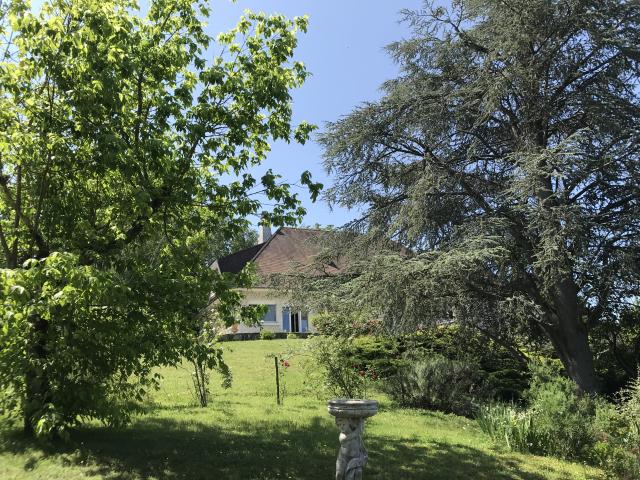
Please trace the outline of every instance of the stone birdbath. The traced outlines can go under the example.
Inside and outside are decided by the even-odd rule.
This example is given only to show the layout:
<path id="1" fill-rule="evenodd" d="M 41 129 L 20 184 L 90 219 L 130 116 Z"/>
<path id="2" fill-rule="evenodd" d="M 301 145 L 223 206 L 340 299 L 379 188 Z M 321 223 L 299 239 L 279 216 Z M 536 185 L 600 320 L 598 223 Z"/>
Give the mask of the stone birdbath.
<path id="1" fill-rule="evenodd" d="M 334 399 L 328 401 L 328 412 L 335 417 L 336 424 L 340 430 L 339 440 L 340 448 L 336 464 L 336 480 L 362 480 L 363 471 L 368 459 L 368 455 L 363 443 L 364 419 L 376 415 L 378 408 L 378 402 L 374 400 L 348 399 Z"/>

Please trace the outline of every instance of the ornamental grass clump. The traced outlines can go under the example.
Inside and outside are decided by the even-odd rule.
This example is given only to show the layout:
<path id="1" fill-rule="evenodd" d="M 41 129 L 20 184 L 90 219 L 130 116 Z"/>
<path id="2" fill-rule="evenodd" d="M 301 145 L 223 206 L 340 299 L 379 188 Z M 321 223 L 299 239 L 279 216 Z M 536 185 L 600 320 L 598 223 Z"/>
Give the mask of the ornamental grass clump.
<path id="1" fill-rule="evenodd" d="M 490 436 L 496 442 L 505 444 L 510 450 L 525 453 L 540 453 L 545 443 L 545 437 L 536 427 L 533 416 L 528 410 L 520 409 L 513 405 L 499 404 L 481 405 L 477 412 L 477 422 L 483 432 Z"/>

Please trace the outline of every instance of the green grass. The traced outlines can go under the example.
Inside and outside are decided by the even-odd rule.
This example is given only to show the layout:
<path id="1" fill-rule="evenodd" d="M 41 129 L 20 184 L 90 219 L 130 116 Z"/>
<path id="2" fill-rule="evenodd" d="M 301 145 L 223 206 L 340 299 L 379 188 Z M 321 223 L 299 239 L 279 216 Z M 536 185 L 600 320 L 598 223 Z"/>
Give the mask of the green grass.
<path id="1" fill-rule="evenodd" d="M 332 479 L 337 447 L 337 430 L 322 401 L 305 386 L 301 358 L 294 357 L 286 374 L 286 394 L 284 406 L 276 406 L 273 367 L 273 359 L 265 359 L 266 355 L 303 345 L 303 340 L 274 340 L 225 343 L 226 357 L 234 376 L 234 386 L 228 390 L 222 390 L 212 381 L 212 401 L 208 408 L 195 407 L 189 390 L 190 374 L 186 369 L 165 369 L 163 387 L 150 400 L 146 414 L 139 417 L 128 428 L 114 429 L 95 424 L 74 431 L 70 443 L 60 446 L 46 446 L 27 441 L 5 420 L 0 430 L 0 479 L 123 479 L 227 479 L 236 480 L 259 479 Z M 366 479 L 476 479 L 480 480 L 515 479 L 527 480 L 600 478 L 597 470 L 553 459 L 510 453 L 493 446 L 472 421 L 451 415 L 394 408 L 390 402 L 381 397 L 381 412 L 367 422 L 366 441 L 370 459 L 364 475 Z"/>

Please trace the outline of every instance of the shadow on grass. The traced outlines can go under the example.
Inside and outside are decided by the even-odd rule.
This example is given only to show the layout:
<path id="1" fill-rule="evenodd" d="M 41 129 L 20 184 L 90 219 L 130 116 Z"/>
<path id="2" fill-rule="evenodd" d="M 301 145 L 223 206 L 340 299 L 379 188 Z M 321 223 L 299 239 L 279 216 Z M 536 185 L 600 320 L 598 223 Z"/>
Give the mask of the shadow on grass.
<path id="1" fill-rule="evenodd" d="M 75 430 L 72 443 L 56 446 L 36 445 L 13 433 L 11 441 L 0 443 L 0 451 L 18 454 L 39 450 L 47 457 L 57 457 L 63 465 L 82 465 L 88 473 L 112 480 L 155 479 L 221 479 L 237 480 L 260 479 L 332 479 L 337 445 L 337 430 L 329 418 L 314 417 L 304 428 L 287 421 L 273 422 L 232 422 L 224 429 L 193 421 L 180 421 L 148 417 L 140 420 L 130 427 L 121 429 L 95 427 Z M 425 444 L 416 439 L 396 439 L 367 435 L 366 442 L 370 455 L 370 461 L 365 474 L 367 479 L 404 479 L 408 480 L 463 479 L 489 480 L 502 479 L 527 480 L 544 480 L 544 476 L 523 472 L 520 463 L 516 460 L 498 458 L 470 446 L 441 443 Z M 24 465 L 25 470 L 35 468 L 32 457 Z"/>

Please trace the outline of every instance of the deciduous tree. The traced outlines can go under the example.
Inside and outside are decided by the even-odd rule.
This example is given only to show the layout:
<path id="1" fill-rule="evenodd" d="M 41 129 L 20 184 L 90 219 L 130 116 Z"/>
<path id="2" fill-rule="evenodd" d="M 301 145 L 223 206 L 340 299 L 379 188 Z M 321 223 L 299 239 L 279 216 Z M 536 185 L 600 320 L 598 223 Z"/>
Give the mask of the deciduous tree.
<path id="1" fill-rule="evenodd" d="M 304 212 L 295 194 L 271 171 L 257 179 L 247 169 L 265 160 L 271 139 L 306 141 L 311 125 L 292 126 L 290 90 L 301 85 L 307 74 L 303 64 L 292 59 L 297 33 L 307 29 L 307 19 L 246 13 L 234 29 L 213 39 L 205 32 L 203 20 L 209 13 L 207 1 L 152 0 L 144 12 L 131 0 L 49 0 L 34 14 L 25 1 L 2 2 L 0 21 L 0 184 L 0 293 L 0 387 L 3 403 L 23 412 L 26 431 L 55 431 L 88 417 L 114 423 L 127 419 L 126 405 L 156 383 L 152 367 L 177 363 L 192 350 L 199 322 L 195 314 L 206 305 L 210 291 L 216 292 L 221 315 L 229 316 L 240 298 L 230 288 L 250 281 L 248 273 L 233 279 L 214 274 L 206 263 L 212 237 L 232 239 L 246 231 L 248 215 L 258 215 L 264 223 L 285 224 L 296 222 Z M 263 209 L 254 192 L 259 191 L 276 205 L 267 212 Z M 302 179 L 315 195 L 318 188 L 305 173 Z M 209 350 L 211 366 L 220 360 L 220 351 Z"/>

